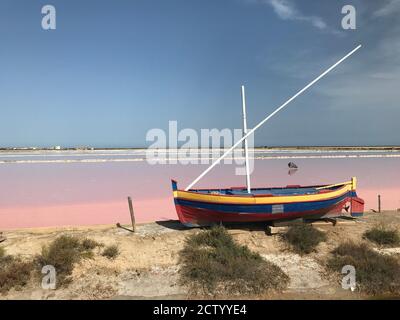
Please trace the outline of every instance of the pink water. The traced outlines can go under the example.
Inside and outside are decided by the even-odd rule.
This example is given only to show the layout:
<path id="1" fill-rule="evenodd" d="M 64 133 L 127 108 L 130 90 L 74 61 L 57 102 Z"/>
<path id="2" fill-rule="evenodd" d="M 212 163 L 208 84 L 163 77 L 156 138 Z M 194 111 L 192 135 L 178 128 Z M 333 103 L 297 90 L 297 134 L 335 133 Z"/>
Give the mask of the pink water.
<path id="1" fill-rule="evenodd" d="M 12 163 L 0 165 L 0 229 L 7 229 L 33 227 L 89 225 L 100 224 L 128 223 L 130 219 L 127 202 L 127 196 L 132 196 L 137 223 L 171 219 L 177 219 L 173 203 L 170 179 L 175 177 L 180 188 L 184 188 L 205 169 L 206 165 L 150 165 L 143 161 L 138 162 L 70 163 L 36 163 L 30 164 Z M 265 160 L 256 160 L 252 181 L 252 186 L 284 186 L 288 184 L 298 184 L 305 185 L 343 182 L 356 175 L 358 179 L 358 193 L 366 202 L 365 210 L 377 209 L 377 194 L 381 195 L 383 209 L 400 209 L 400 158 L 345 158 L 343 159 L 299 159 L 295 161 L 300 169 L 293 175 L 288 175 L 287 160 L 283 159 Z M 216 168 L 196 186 L 201 187 L 243 186 L 246 179 L 242 176 L 235 176 L 233 165 L 223 165 Z"/>

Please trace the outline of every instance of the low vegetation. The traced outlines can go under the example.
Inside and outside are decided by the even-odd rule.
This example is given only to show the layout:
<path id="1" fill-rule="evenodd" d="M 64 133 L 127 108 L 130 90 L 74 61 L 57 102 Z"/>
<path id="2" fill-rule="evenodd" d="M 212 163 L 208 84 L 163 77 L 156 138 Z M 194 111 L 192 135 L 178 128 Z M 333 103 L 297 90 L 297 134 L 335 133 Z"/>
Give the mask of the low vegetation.
<path id="1" fill-rule="evenodd" d="M 117 245 L 111 245 L 106 247 L 105 247 L 102 253 L 102 256 L 107 257 L 105 258 L 111 259 L 111 260 L 116 258 L 119 254 L 120 253 L 119 249 Z"/>
<path id="2" fill-rule="evenodd" d="M 212 229 L 203 231 L 187 238 L 184 249 L 180 253 L 180 261 L 181 265 L 180 274 L 180 280 L 182 284 L 187 286 L 192 294 L 208 295 L 227 294 L 257 294 L 264 293 L 270 290 L 281 290 L 285 288 L 289 282 L 289 278 L 279 267 L 272 263 L 264 260 L 259 254 L 250 251 L 248 247 L 237 244 L 223 227 L 213 227 Z"/>
<path id="3" fill-rule="evenodd" d="M 40 254 L 30 260 L 24 260 L 18 257 L 7 255 L 3 247 L 0 247 L 0 292 L 4 293 L 13 288 L 18 289 L 26 285 L 35 275 L 41 277 L 41 271 L 43 266 L 48 265 L 54 266 L 56 270 L 56 283 L 57 287 L 68 284 L 75 264 L 79 263 L 82 259 L 95 257 L 93 250 L 97 247 L 101 247 L 104 245 L 91 239 L 81 239 L 72 236 L 64 235 L 55 239 L 48 245 L 43 247 Z M 115 249 L 111 245 L 107 251 L 109 256 L 116 256 Z"/>
<path id="4" fill-rule="evenodd" d="M 86 238 L 81 241 L 81 245 L 84 251 L 85 250 L 92 250 L 96 248 L 97 247 L 101 247 L 105 245 L 94 240 L 87 238 Z"/>
<path id="5" fill-rule="evenodd" d="M 0 247 L 0 269 L 2 270 L 12 261 L 13 257 L 9 255 L 6 254 L 6 250 L 2 247 Z"/>
<path id="6" fill-rule="evenodd" d="M 367 239 L 379 245 L 388 246 L 399 246 L 400 244 L 400 236 L 399 232 L 395 229 L 394 228 L 390 228 L 384 225 L 378 225 L 368 230 L 363 234 L 363 238 Z"/>
<path id="7" fill-rule="evenodd" d="M 332 257 L 328 261 L 327 265 L 328 269 L 341 273 L 343 266 L 348 265 L 354 266 L 356 271 L 356 279 L 357 289 L 362 292 L 373 295 L 396 295 L 400 294 L 400 264 L 398 258 L 388 255 L 381 254 L 375 251 L 364 243 L 358 244 L 351 242 L 340 244 L 332 253 Z"/>
<path id="8" fill-rule="evenodd" d="M 291 226 L 286 233 L 282 235 L 283 240 L 288 244 L 292 251 L 301 255 L 308 254 L 315 250 L 315 249 L 320 242 L 326 241 L 327 238 L 324 232 L 318 230 L 309 224 L 300 224 Z"/>
<path id="9" fill-rule="evenodd" d="M 4 248 L 0 247 L 0 293 L 5 293 L 12 288 L 19 289 L 23 287 L 29 282 L 33 268 L 33 263 L 30 261 L 25 261 L 19 258 L 15 258 L 9 255 L 7 256 Z"/>
<path id="10" fill-rule="evenodd" d="M 70 275 L 71 275 L 75 264 L 86 258 L 92 258 L 94 254 L 93 249 L 100 244 L 96 242 L 88 239 L 80 240 L 79 238 L 71 236 L 64 235 L 57 238 L 47 246 L 43 247 L 40 255 L 37 256 L 35 260 L 39 270 L 46 265 L 50 265 L 54 266 L 57 272 L 57 286 L 61 286 L 67 284 L 70 280 Z"/>
<path id="11" fill-rule="evenodd" d="M 28 284 L 35 275 L 41 277 L 41 271 L 43 266 L 48 265 L 54 266 L 56 270 L 57 287 L 67 284 L 70 280 L 74 265 L 83 259 L 90 258 L 94 256 L 93 250 L 97 247 L 104 246 L 93 240 L 87 238 L 82 240 L 76 237 L 64 235 L 57 238 L 48 245 L 43 247 L 41 253 L 32 259 L 28 260 L 13 256 L 7 255 L 4 248 L 0 246 L 0 292 L 4 293 L 12 288 L 19 289 Z"/>

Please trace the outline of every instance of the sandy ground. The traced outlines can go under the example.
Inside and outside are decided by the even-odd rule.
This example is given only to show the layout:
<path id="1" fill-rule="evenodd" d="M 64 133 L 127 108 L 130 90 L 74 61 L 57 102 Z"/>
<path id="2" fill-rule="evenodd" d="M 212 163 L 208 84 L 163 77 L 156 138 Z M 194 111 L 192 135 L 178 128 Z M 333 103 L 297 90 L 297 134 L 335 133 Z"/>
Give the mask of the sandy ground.
<path id="1" fill-rule="evenodd" d="M 200 231 L 199 229 L 185 229 L 177 222 L 171 221 L 138 225 L 136 233 L 112 226 L 105 226 L 62 228 L 30 229 L 5 231 L 4 236 L 8 239 L 0 245 L 6 249 L 7 254 L 18 255 L 28 258 L 40 252 L 42 246 L 47 244 L 58 236 L 64 234 L 90 238 L 108 245 L 115 244 L 119 246 L 121 253 L 115 260 L 110 260 L 97 253 L 93 259 L 84 260 L 74 268 L 73 281 L 68 287 L 55 290 L 43 290 L 37 280 L 20 291 L 12 290 L 5 295 L 0 295 L 0 299 L 158 299 L 189 298 L 186 289 L 178 285 L 178 255 L 183 246 L 186 237 Z M 327 233 L 328 241 L 319 245 L 316 251 L 304 257 L 291 253 L 278 236 L 286 228 L 275 228 L 273 236 L 267 236 L 262 226 L 247 226 L 239 228 L 230 228 L 229 231 L 236 241 L 261 254 L 264 258 L 277 264 L 289 275 L 291 280 L 288 289 L 282 293 L 252 298 L 285 299 L 363 299 L 359 294 L 344 290 L 340 286 L 337 280 L 327 275 L 322 265 L 332 249 L 342 241 L 349 239 L 361 241 L 362 233 L 368 228 L 378 223 L 383 223 L 400 228 L 400 212 L 370 213 L 355 221 L 340 222 L 335 226 L 325 223 L 313 224 L 319 229 Z M 388 254 L 400 254 L 400 248 L 381 249 L 375 248 Z"/>

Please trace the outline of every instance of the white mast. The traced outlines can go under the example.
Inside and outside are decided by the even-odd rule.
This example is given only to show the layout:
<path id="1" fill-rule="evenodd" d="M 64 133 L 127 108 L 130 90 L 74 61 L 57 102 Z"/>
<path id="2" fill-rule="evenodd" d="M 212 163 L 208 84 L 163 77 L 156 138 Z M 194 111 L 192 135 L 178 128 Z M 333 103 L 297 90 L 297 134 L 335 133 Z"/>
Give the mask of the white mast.
<path id="1" fill-rule="evenodd" d="M 251 194 L 251 190 L 250 175 L 249 170 L 248 149 L 248 143 L 247 139 L 248 138 L 244 139 L 245 159 L 246 174 L 246 178 L 247 192 Z M 242 104 L 243 120 L 243 136 L 246 136 L 247 132 L 246 108 L 245 93 L 245 89 L 243 85 L 241 87 Z"/>

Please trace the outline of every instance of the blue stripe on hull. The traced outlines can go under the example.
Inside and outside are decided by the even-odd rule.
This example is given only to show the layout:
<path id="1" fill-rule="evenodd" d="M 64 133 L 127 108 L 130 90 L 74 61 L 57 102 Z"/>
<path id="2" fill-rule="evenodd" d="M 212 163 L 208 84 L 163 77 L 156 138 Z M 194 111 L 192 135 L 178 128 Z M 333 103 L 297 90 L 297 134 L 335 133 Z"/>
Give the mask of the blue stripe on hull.
<path id="1" fill-rule="evenodd" d="M 342 201 L 347 197 L 351 196 L 351 192 L 339 197 L 323 201 L 305 202 L 293 203 L 277 204 L 271 205 L 273 204 L 260 204 L 244 205 L 216 204 L 192 201 L 185 200 L 181 199 L 175 199 L 175 203 L 180 205 L 195 208 L 204 209 L 212 211 L 235 213 L 239 214 L 270 213 L 270 214 L 277 213 L 312 211 L 321 210 L 325 208 L 328 208 Z M 283 212 L 278 206 L 283 206 Z"/>

